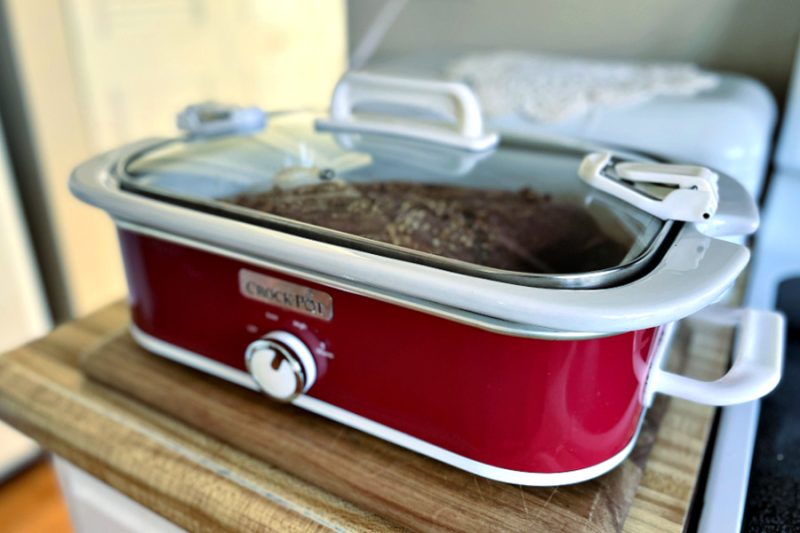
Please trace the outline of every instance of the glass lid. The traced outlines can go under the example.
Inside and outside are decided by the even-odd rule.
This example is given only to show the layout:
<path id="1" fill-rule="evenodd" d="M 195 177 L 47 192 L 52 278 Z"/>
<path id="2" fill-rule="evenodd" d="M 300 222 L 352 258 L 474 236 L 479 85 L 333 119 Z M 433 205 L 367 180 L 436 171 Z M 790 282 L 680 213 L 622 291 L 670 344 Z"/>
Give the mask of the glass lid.
<path id="1" fill-rule="evenodd" d="M 384 135 L 343 133 L 316 130 L 312 113 L 272 114 L 266 131 L 252 135 L 232 135 L 159 141 L 117 164 L 116 176 L 125 190 L 304 237 L 462 273 L 532 286 L 575 288 L 594 288 L 614 285 L 641 274 L 659 254 L 672 225 L 586 184 L 576 174 L 584 154 L 597 147 L 503 139 L 496 149 L 477 153 Z"/>

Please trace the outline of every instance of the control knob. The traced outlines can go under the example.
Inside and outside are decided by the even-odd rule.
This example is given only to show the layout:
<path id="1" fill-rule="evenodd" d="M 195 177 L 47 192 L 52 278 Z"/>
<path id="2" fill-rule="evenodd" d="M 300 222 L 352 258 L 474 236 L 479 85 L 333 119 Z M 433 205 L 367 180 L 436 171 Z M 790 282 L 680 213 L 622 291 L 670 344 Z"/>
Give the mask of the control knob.
<path id="1" fill-rule="evenodd" d="M 249 372 L 262 391 L 269 396 L 278 401 L 289 402 L 308 390 L 313 384 L 316 378 L 316 365 L 311 352 L 308 348 L 299 338 L 292 334 L 284 331 L 273 331 L 248 345 L 245 354 L 246 365 Z"/>

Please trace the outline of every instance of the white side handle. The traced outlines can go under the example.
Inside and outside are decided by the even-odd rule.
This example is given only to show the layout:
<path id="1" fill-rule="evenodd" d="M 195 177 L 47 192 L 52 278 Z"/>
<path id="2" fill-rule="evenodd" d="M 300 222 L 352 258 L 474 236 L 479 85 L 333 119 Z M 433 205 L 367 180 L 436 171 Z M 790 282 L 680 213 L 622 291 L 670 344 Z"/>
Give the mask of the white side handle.
<path id="1" fill-rule="evenodd" d="M 646 401 L 657 392 L 707 405 L 720 406 L 739 404 L 759 399 L 774 389 L 781 378 L 784 353 L 785 323 L 783 316 L 777 312 L 744 308 L 740 309 L 712 305 L 687 320 L 726 325 L 737 325 L 731 367 L 725 375 L 715 381 L 702 381 L 666 371 L 660 365 L 652 367 L 645 395 Z"/>
<path id="2" fill-rule="evenodd" d="M 487 150 L 499 143 L 497 134 L 485 132 L 480 105 L 474 93 L 464 84 L 444 81 L 415 79 L 360 72 L 347 73 L 339 82 L 332 97 L 329 118 L 316 121 L 319 128 L 394 135 L 475 151 Z M 409 113 L 409 109 L 438 117 L 438 121 L 416 119 Z M 371 105 L 370 113 L 356 113 L 356 108 Z"/>

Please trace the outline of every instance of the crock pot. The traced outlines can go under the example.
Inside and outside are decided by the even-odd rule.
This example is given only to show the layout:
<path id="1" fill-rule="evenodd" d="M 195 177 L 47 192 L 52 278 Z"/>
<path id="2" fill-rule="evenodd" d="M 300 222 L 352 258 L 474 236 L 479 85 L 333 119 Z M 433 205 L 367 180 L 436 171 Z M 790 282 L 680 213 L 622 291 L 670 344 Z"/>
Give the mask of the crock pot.
<path id="1" fill-rule="evenodd" d="M 208 105 L 188 108 L 179 118 L 185 136 L 137 142 L 90 160 L 76 169 L 69 182 L 74 195 L 109 212 L 118 229 L 129 288 L 133 338 L 152 352 L 337 421 L 487 478 L 524 485 L 559 485 L 594 478 L 620 463 L 632 448 L 651 397 L 659 392 L 713 405 L 750 401 L 771 391 L 781 376 L 783 319 L 772 312 L 709 307 L 729 289 L 748 262 L 748 249 L 717 237 L 754 232 L 759 220 L 754 202 L 735 180 L 707 169 L 665 162 L 636 153 L 564 139 L 502 139 L 484 130 L 476 99 L 464 85 L 351 74 L 337 86 L 329 116 L 303 112 L 264 113 L 257 109 Z M 347 189 L 370 183 L 436 184 L 468 189 L 479 197 L 493 191 L 532 190 L 546 202 L 569 207 L 619 246 L 622 253 L 592 262 L 592 270 L 578 270 L 579 259 L 556 268 L 503 269 L 374 239 L 240 205 L 232 199 L 312 186 L 331 179 Z M 738 325 L 732 369 L 717 382 L 702 382 L 662 369 L 674 322 L 702 310 L 706 317 Z"/>

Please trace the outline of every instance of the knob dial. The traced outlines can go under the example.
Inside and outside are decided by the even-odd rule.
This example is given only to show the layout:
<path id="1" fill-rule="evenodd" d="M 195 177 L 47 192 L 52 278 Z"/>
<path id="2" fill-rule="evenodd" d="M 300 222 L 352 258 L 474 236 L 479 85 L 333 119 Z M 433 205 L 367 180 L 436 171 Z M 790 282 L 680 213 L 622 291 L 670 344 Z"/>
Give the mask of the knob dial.
<path id="1" fill-rule="evenodd" d="M 274 331 L 248 345 L 245 354 L 246 365 L 250 374 L 264 393 L 278 401 L 289 402 L 309 389 L 313 384 L 316 378 L 316 365 L 311 352 L 302 341 L 293 334 L 283 331 Z"/>

